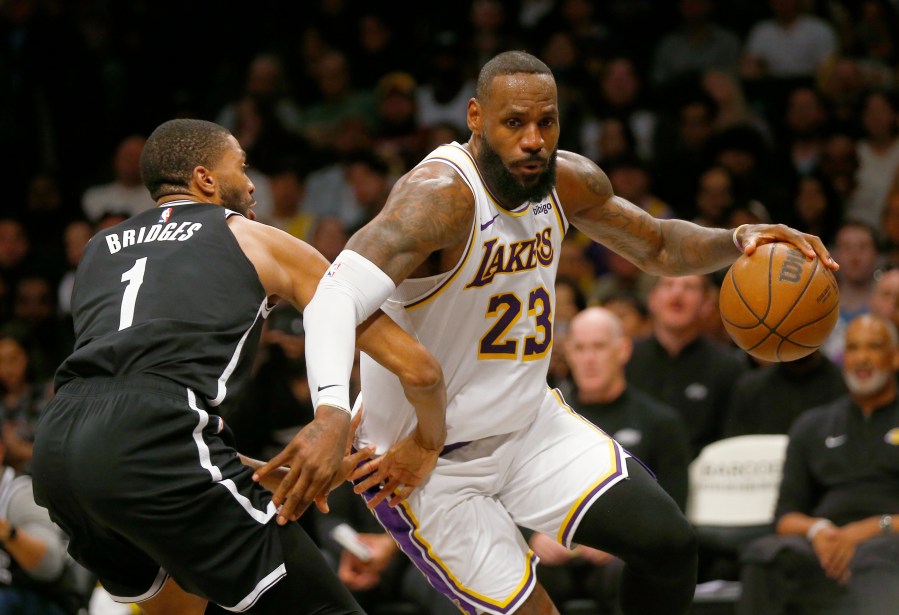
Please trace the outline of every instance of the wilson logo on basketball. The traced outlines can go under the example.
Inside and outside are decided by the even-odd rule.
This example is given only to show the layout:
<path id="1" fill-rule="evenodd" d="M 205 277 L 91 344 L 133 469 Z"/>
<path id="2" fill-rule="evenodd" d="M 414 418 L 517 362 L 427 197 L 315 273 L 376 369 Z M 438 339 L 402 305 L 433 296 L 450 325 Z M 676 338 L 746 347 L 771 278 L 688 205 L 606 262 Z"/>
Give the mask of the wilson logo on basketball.
<path id="1" fill-rule="evenodd" d="M 803 267 L 805 260 L 804 254 L 797 250 L 790 250 L 782 264 L 779 276 L 778 281 L 783 282 L 796 283 L 801 280 Z"/>

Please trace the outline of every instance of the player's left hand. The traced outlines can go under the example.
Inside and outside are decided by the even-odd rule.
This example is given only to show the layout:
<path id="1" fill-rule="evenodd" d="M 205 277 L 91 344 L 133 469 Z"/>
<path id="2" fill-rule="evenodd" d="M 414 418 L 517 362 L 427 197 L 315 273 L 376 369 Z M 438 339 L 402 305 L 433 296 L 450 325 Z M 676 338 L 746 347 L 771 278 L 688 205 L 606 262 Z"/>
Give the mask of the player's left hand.
<path id="1" fill-rule="evenodd" d="M 430 449 L 420 445 L 416 431 L 396 443 L 384 454 L 361 465 L 349 476 L 350 480 L 365 479 L 354 486 L 354 492 L 359 494 L 380 484 L 382 489 L 368 502 L 368 508 L 372 509 L 389 497 L 388 506 L 394 507 L 411 495 L 415 488 L 424 483 L 436 465 L 441 449 Z"/>
<path id="2" fill-rule="evenodd" d="M 350 428 L 350 418 L 348 413 L 341 409 L 324 405 L 317 408 L 315 420 L 304 427 L 281 452 L 254 473 L 253 479 L 260 482 L 269 473 L 284 465 L 290 468 L 273 495 L 272 501 L 279 509 L 277 523 L 283 525 L 300 517 L 319 494 L 327 493 L 342 463 Z"/>
<path id="3" fill-rule="evenodd" d="M 809 234 L 800 232 L 783 224 L 745 224 L 737 228 L 735 234 L 735 240 L 742 248 L 744 254 L 751 255 L 759 245 L 776 242 L 785 242 L 792 243 L 809 258 L 820 258 L 824 266 L 832 270 L 838 270 L 839 266 L 830 254 L 819 237 Z"/>

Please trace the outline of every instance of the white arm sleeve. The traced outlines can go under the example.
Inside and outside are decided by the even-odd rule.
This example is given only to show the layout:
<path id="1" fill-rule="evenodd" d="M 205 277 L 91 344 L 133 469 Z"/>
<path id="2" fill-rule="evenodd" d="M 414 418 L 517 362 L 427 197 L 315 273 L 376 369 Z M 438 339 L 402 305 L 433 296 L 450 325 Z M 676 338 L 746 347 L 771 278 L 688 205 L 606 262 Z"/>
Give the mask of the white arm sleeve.
<path id="1" fill-rule="evenodd" d="M 326 404 L 350 411 L 349 394 L 349 381 L 355 354 L 355 341 L 356 327 L 374 313 L 394 292 L 395 286 L 391 278 L 370 261 L 355 252 L 344 250 L 335 260 L 319 283 L 313 298 L 304 310 L 305 348 L 308 379 L 314 408 Z"/>

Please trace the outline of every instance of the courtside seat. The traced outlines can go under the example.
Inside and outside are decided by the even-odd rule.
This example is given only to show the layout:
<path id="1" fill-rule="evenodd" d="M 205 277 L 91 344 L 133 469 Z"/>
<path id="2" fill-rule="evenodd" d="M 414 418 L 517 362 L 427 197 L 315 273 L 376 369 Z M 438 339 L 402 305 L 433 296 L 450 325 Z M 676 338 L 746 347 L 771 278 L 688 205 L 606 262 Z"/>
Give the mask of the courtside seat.
<path id="1" fill-rule="evenodd" d="M 700 549 L 700 581 L 694 601 L 694 613 L 711 612 L 714 604 L 733 605 L 739 599 L 738 564 L 740 550 L 753 539 L 773 532 L 774 515 L 788 439 L 784 434 L 733 436 L 707 445 L 689 467 L 689 482 L 686 516 L 696 530 Z"/>

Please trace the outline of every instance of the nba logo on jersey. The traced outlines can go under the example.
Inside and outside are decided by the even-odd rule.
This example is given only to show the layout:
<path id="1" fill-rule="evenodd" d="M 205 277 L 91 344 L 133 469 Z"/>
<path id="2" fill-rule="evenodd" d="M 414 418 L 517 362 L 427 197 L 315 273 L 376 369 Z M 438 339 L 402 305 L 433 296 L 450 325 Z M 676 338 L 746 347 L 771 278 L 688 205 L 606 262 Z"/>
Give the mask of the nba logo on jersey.
<path id="1" fill-rule="evenodd" d="M 158 222 L 159 224 L 163 224 L 168 222 L 173 208 L 172 207 L 168 207 L 161 212 Z"/>
<path id="2" fill-rule="evenodd" d="M 335 275 L 337 271 L 340 267 L 342 263 L 336 263 L 326 272 L 326 277 L 332 277 Z"/>

